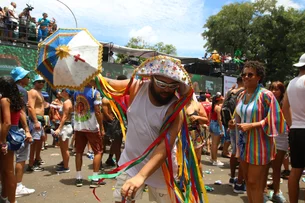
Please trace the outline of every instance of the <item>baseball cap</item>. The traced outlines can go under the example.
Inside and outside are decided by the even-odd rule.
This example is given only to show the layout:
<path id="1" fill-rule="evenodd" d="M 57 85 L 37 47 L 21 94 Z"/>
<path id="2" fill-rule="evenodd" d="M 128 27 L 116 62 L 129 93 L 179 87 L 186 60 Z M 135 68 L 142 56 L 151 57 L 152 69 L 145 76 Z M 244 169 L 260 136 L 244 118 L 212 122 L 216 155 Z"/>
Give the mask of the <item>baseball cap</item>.
<path id="1" fill-rule="evenodd" d="M 15 82 L 17 82 L 17 81 L 22 79 L 31 71 L 28 71 L 21 67 L 17 67 L 13 69 L 10 73 Z"/>
<path id="2" fill-rule="evenodd" d="M 211 96 L 211 94 L 207 93 L 205 95 L 206 98 L 210 98 Z"/>
<path id="3" fill-rule="evenodd" d="M 44 77 L 43 79 L 40 75 L 35 75 L 33 82 L 34 83 L 37 81 L 44 81 Z"/>
<path id="4" fill-rule="evenodd" d="M 217 92 L 215 96 L 216 97 L 216 101 L 223 99 L 225 98 L 222 96 L 220 92 Z"/>
<path id="5" fill-rule="evenodd" d="M 300 58 L 298 63 L 294 64 L 293 65 L 293 66 L 298 67 L 300 67 L 305 66 L 305 52 Z"/>

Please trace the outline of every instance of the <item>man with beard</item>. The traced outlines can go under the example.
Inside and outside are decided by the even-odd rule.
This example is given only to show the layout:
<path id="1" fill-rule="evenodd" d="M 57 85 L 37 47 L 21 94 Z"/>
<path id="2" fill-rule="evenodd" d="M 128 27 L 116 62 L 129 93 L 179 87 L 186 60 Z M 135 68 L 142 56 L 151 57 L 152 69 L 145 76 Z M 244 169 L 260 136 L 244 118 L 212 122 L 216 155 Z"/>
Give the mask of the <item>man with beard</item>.
<path id="1" fill-rule="evenodd" d="M 32 137 L 27 137 L 26 141 L 24 143 L 19 150 L 15 152 L 16 158 L 15 172 L 17 184 L 16 193 L 16 197 L 20 197 L 31 194 L 35 192 L 35 189 L 30 189 L 26 187 L 22 184 L 22 182 L 24 171 L 25 162 L 29 159 L 30 146 L 30 142 L 32 142 Z M 30 71 L 28 71 L 21 67 L 16 67 L 11 71 L 11 75 L 17 85 L 17 86 L 22 97 L 25 105 L 23 110 L 21 113 L 25 115 L 27 111 L 26 109 L 26 105 L 28 102 L 28 93 L 26 89 L 24 88 L 29 84 L 30 78 L 29 80 L 29 75 Z"/>
<path id="2" fill-rule="evenodd" d="M 178 60 L 168 57 L 161 56 L 149 59 L 140 66 L 138 70 L 138 75 L 143 74 L 143 76 L 150 76 L 150 80 L 134 80 L 130 87 L 129 106 L 127 112 L 128 122 L 125 146 L 118 164 L 120 166 L 138 157 L 159 137 L 161 128 L 166 118 L 173 113 L 175 101 L 177 102 L 176 91 L 189 89 L 186 84 L 188 80 L 188 76 L 177 63 Z M 140 163 L 132 167 L 117 177 L 117 181 L 114 192 L 114 197 L 116 202 L 122 202 L 122 196 L 132 201 L 141 199 L 145 183 L 148 187 L 149 197 L 150 201 L 163 202 L 171 202 L 170 198 L 164 178 L 161 167 L 167 157 L 165 140 L 162 140 L 152 153 L 148 156 Z M 172 157 L 175 157 L 175 141 L 183 122 L 183 117 L 181 111 L 171 124 L 168 132 L 169 138 L 169 143 L 172 150 Z M 113 80 L 106 78 L 106 81 L 115 89 L 122 89 L 127 86 L 130 80 Z M 178 168 L 177 163 L 173 160 L 173 167 L 175 171 Z M 179 95 L 183 98 L 183 93 Z"/>
<path id="3" fill-rule="evenodd" d="M 45 170 L 39 166 L 43 163 L 41 159 L 40 154 L 42 147 L 43 142 L 45 138 L 44 131 L 45 120 L 44 119 L 44 98 L 41 92 L 45 84 L 45 81 L 41 76 L 37 75 L 34 78 L 33 85 L 34 83 L 34 88 L 29 91 L 28 94 L 28 103 L 29 121 L 29 125 L 33 139 L 33 142 L 31 146 L 29 163 L 27 171 L 31 172 L 36 171 L 42 171 Z"/>

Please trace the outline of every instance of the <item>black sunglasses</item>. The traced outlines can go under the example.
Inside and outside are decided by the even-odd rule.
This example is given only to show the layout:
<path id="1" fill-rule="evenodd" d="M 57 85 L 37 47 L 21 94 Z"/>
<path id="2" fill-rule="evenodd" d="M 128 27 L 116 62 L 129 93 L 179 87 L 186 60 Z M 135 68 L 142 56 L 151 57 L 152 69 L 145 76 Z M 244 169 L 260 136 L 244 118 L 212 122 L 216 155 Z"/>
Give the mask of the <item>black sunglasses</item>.
<path id="1" fill-rule="evenodd" d="M 244 78 L 247 76 L 249 78 L 251 78 L 255 75 L 252 73 L 243 73 L 242 72 L 241 77 Z"/>
<path id="2" fill-rule="evenodd" d="M 39 80 L 35 82 L 39 83 L 45 83 L 45 81 L 43 80 Z"/>

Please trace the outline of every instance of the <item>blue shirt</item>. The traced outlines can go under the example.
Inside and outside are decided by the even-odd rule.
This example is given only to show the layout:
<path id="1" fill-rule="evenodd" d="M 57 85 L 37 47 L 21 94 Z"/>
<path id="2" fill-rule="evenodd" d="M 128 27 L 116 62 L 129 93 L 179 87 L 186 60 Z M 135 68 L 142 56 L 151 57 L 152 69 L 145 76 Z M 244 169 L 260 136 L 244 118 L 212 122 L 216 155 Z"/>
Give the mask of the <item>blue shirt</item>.
<path id="1" fill-rule="evenodd" d="M 50 20 L 42 18 L 41 17 L 38 21 L 38 23 L 41 23 L 40 26 L 49 26 L 50 22 Z M 42 23 L 42 21 L 43 21 L 43 22 Z"/>
<path id="2" fill-rule="evenodd" d="M 90 87 L 85 87 L 84 91 L 81 91 L 75 92 L 74 97 L 74 116 L 75 114 L 74 129 L 76 131 L 91 131 L 95 132 L 98 131 L 99 127 L 98 123 L 95 116 L 95 111 L 94 107 L 97 105 L 101 105 L 101 99 L 100 92 L 97 90 Z"/>

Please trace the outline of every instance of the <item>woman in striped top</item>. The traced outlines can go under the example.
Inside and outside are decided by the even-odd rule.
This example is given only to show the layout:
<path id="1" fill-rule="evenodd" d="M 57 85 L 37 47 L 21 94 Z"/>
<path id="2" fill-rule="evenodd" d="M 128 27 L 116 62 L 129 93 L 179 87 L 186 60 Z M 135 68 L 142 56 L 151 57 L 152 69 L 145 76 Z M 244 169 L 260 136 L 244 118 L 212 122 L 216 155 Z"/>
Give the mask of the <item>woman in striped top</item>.
<path id="1" fill-rule="evenodd" d="M 275 157 L 276 152 L 275 149 L 274 136 L 284 132 L 286 127 L 285 121 L 278 103 L 272 92 L 264 88 L 260 84 L 264 78 L 265 74 L 264 66 L 260 62 L 254 61 L 249 61 L 245 63 L 242 75 L 245 88 L 245 91 L 240 94 L 236 109 L 237 116 L 236 114 L 235 120 L 230 121 L 230 128 L 234 128 L 236 122 L 238 129 L 237 154 L 240 158 L 247 187 L 247 194 L 250 203 L 264 203 L 264 198 L 263 193 L 269 164 Z"/>

